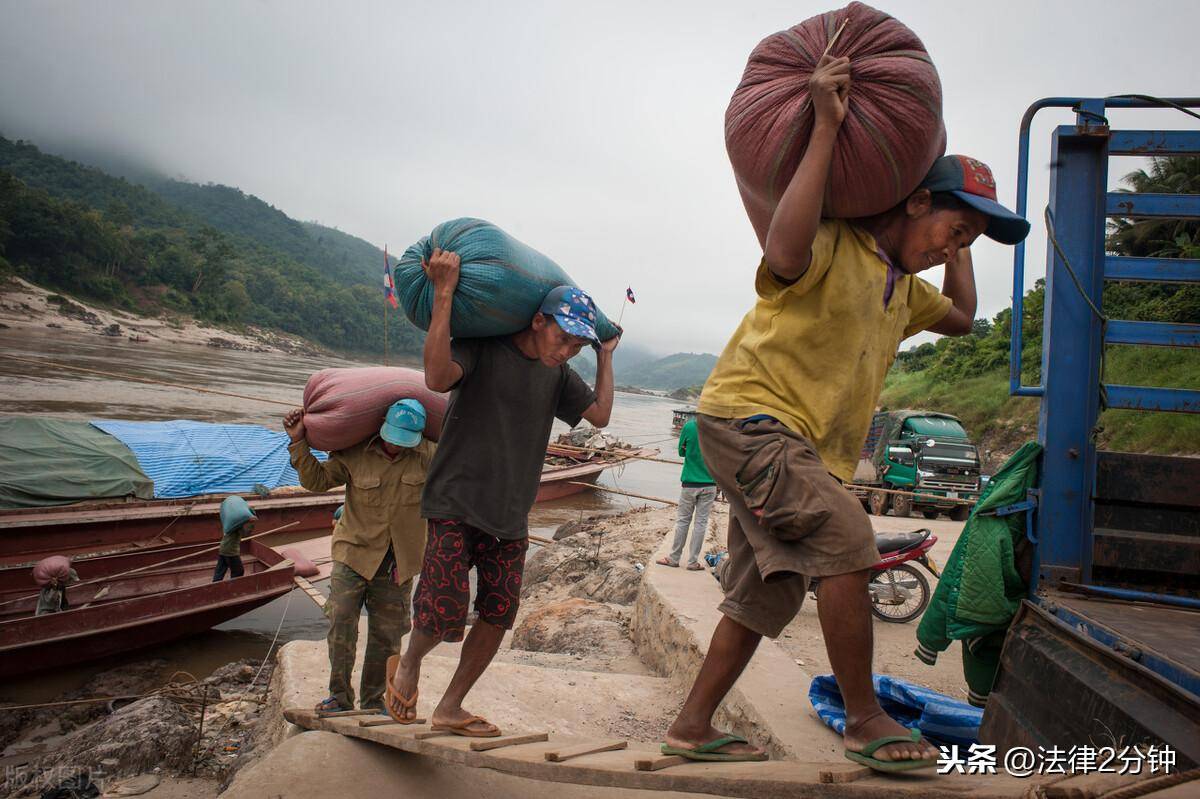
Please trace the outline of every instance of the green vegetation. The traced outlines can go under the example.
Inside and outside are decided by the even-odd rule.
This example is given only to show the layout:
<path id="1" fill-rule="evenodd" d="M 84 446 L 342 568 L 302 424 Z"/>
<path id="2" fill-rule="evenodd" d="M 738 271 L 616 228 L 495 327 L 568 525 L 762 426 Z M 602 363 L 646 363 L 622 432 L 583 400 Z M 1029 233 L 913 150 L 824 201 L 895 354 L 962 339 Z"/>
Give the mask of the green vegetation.
<path id="1" fill-rule="evenodd" d="M 940 410 L 958 415 L 986 450 L 1005 455 L 1036 434 L 1037 401 L 1008 396 L 1008 368 L 1012 310 L 1005 309 L 992 320 L 977 320 L 973 334 L 958 338 L 945 337 L 899 354 L 886 382 L 880 403 L 889 408 L 916 407 Z M 1200 416 L 1108 410 L 1100 417 L 1100 445 L 1116 450 L 1200 454 Z M 1190 350 L 1111 346 L 1106 352 L 1105 383 L 1200 389 L 1200 353 Z M 1193 324 L 1200 321 L 1200 287 L 1194 285 L 1110 283 L 1105 288 L 1103 309 L 1108 318 Z M 1117 220 L 1111 225 L 1106 248 L 1112 253 L 1127 256 L 1200 258 L 1200 223 L 1192 220 Z M 1126 177 L 1127 185 L 1139 192 L 1200 193 L 1200 158 L 1153 158 L 1149 171 L 1139 170 Z M 1041 280 L 1025 297 L 1023 380 L 1027 384 L 1039 381 L 1045 287 Z"/>
<path id="2" fill-rule="evenodd" d="M 383 348 L 382 252 L 362 240 L 321 225 L 297 222 L 259 199 L 227 186 L 190 184 L 162 179 L 142 186 L 77 163 L 42 153 L 33 145 L 0 138 L 0 269 L 70 294 L 143 313 L 167 310 L 186 313 L 208 322 L 233 326 L 253 324 L 295 334 L 342 351 L 381 352 Z M 418 353 L 424 335 L 390 309 L 389 348 L 396 353 Z"/>
<path id="3" fill-rule="evenodd" d="M 705 382 L 717 360 L 717 356 L 707 353 L 677 353 L 650 362 L 638 364 L 622 371 L 618 376 L 619 381 L 630 385 L 661 390 L 672 390 Z"/>

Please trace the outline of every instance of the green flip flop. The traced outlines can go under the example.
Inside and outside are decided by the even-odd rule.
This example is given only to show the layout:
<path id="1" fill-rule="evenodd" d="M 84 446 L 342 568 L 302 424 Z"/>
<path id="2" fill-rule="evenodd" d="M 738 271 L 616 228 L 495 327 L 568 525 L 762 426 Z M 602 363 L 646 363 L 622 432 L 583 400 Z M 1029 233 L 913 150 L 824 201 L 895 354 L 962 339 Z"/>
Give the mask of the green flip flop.
<path id="1" fill-rule="evenodd" d="M 884 746 L 896 743 L 919 743 L 921 739 L 920 729 L 912 728 L 908 736 L 899 735 L 882 737 L 872 741 L 859 752 L 845 751 L 845 757 L 852 761 L 877 771 L 886 772 L 898 772 L 933 767 L 937 765 L 937 760 L 903 760 L 891 761 L 883 760 L 873 757 L 874 753 Z"/>
<path id="2" fill-rule="evenodd" d="M 692 749 L 671 746 L 665 743 L 661 745 L 661 754 L 681 756 L 690 760 L 713 762 L 752 762 L 765 761 L 769 756 L 765 753 L 723 753 L 716 751 L 730 743 L 749 743 L 747 739 L 741 736 L 729 733 Z"/>

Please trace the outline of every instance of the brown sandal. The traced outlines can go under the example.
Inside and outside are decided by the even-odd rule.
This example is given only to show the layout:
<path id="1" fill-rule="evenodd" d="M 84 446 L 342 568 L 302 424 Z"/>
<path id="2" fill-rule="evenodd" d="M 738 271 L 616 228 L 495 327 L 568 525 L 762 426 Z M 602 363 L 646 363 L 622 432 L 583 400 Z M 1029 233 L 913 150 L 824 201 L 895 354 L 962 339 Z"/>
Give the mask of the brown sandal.
<path id="1" fill-rule="evenodd" d="M 678 567 L 680 563 L 670 561 L 668 557 L 664 557 L 659 559 L 655 561 L 656 564 L 671 567 Z"/>
<path id="2" fill-rule="evenodd" d="M 385 697 L 385 709 L 389 717 L 399 724 L 408 725 L 423 723 L 417 718 L 416 707 L 419 691 L 415 691 L 411 698 L 406 698 L 395 689 L 392 679 L 400 660 L 400 655 L 394 655 L 388 659 L 386 664 Z M 414 714 L 412 718 L 405 717 L 409 710 Z"/>
<path id="3" fill-rule="evenodd" d="M 454 724 L 433 724 L 430 729 L 434 732 L 446 732 L 465 737 L 499 737 L 502 733 L 498 727 L 480 716 L 472 716 L 462 721 Z M 478 723 L 487 724 L 491 729 L 485 731 L 471 730 L 470 725 Z"/>

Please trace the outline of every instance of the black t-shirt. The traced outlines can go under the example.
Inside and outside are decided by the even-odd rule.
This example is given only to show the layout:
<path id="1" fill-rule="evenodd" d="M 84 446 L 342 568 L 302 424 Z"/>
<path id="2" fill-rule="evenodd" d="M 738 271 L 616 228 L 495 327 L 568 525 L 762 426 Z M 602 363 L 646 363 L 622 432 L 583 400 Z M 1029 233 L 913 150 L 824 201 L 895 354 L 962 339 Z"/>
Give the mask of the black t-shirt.
<path id="1" fill-rule="evenodd" d="M 508 337 L 453 339 L 450 357 L 463 368 L 463 376 L 452 392 L 438 447 L 428 471 L 420 509 L 423 518 L 457 519 L 503 539 L 519 539 L 528 535 L 527 516 L 535 500 L 554 417 L 574 427 L 596 398 L 594 391 L 566 363 L 556 368 L 526 357 Z"/>

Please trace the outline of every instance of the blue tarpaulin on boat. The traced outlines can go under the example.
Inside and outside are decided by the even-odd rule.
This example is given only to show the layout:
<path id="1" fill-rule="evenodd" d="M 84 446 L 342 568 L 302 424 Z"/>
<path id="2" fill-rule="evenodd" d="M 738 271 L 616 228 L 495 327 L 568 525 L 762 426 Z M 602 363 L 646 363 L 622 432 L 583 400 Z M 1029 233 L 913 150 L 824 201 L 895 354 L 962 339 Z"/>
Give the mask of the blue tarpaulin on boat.
<path id="1" fill-rule="evenodd" d="M 142 470 L 153 481 L 155 498 L 175 498 L 217 493 L 246 493 L 254 491 L 257 484 L 272 489 L 282 486 L 299 485 L 299 478 L 289 461 L 287 434 L 256 425 L 230 425 L 187 421 L 139 422 L 104 420 L 92 420 L 92 425 L 117 439 L 132 451 Z M 313 452 L 323 461 L 326 453 Z"/>
<path id="2" fill-rule="evenodd" d="M 893 719 L 908 728 L 918 727 L 926 738 L 937 744 L 969 746 L 978 742 L 978 733 L 983 711 L 964 702 L 945 696 L 925 687 L 884 675 L 873 675 L 874 689 L 882 707 Z M 839 734 L 843 734 L 845 727 L 845 708 L 834 675 L 821 675 L 813 678 L 809 692 L 809 699 L 821 720 Z"/>

